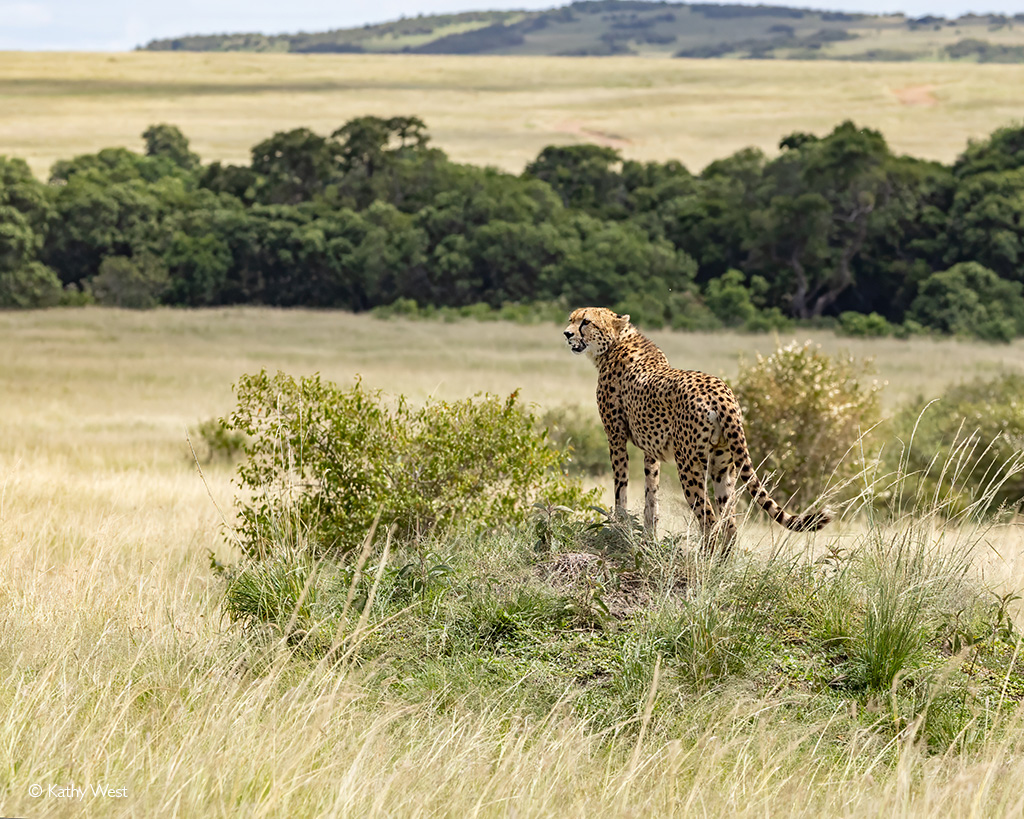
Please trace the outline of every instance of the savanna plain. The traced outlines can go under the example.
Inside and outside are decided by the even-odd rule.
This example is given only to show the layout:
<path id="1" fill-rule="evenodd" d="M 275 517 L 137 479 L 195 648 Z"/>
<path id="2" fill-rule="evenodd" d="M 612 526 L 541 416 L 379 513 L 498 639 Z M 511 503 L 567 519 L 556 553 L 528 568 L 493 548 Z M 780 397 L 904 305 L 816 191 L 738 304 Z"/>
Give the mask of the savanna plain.
<path id="1" fill-rule="evenodd" d="M 969 139 L 980 139 L 1020 117 L 1019 89 L 1024 83 L 1023 66 L 930 62 L 886 63 L 662 59 L 627 57 L 594 58 L 137 52 L 124 54 L 0 53 L 0 97 L 5 115 L 0 123 L 0 153 L 25 159 L 38 177 L 46 178 L 54 161 L 115 146 L 139 149 L 141 132 L 161 121 L 179 126 L 204 161 L 248 162 L 250 148 L 273 133 L 303 127 L 326 136 L 357 115 L 418 116 L 426 122 L 434 143 L 456 161 L 495 166 L 517 173 L 547 145 L 593 142 L 619 148 L 625 158 L 646 161 L 677 159 L 693 172 L 738 150 L 753 146 L 775 155 L 780 138 L 797 130 L 823 135 L 845 120 L 881 131 L 894 152 L 949 163 L 963 151 Z"/>
<path id="2" fill-rule="evenodd" d="M 662 665 L 663 648 L 619 662 L 621 680 L 567 680 L 559 690 L 528 657 L 516 661 L 516 641 L 475 664 L 445 647 L 445 635 L 411 633 L 364 661 L 301 653 L 281 640 L 261 645 L 223 616 L 224 581 L 215 566 L 240 559 L 226 534 L 237 492 L 230 463 L 197 463 L 190 450 L 199 422 L 229 412 L 238 377 L 264 368 L 348 383 L 360 373 L 365 385 L 420 401 L 516 391 L 538 409 L 593 405 L 594 369 L 567 352 L 558 325 L 387 320 L 341 313 L 259 309 L 123 311 L 83 308 L 0 315 L 0 651 L 2 697 L 0 812 L 28 816 L 819 816 L 1019 815 L 1024 807 L 1024 726 L 1006 674 L 980 702 L 965 695 L 944 743 L 926 745 L 920 717 L 902 722 L 895 692 L 851 703 L 788 685 L 758 686 L 728 673 L 680 687 L 683 662 Z M 876 360 L 886 406 L 981 374 L 1022 370 L 1022 344 L 994 346 L 953 341 L 841 339 L 825 331 L 799 331 L 795 337 Z M 948 548 L 966 557 L 968 582 L 1004 595 L 1020 577 L 1024 552 L 1019 524 L 946 523 L 923 514 L 926 551 Z M 845 516 L 819 535 L 780 537 L 754 515 L 741 527 L 739 565 L 758 560 L 807 565 L 824 550 L 836 555 L 882 531 L 864 514 Z M 780 340 L 769 335 L 652 333 L 674 364 L 734 378 L 739 361 L 772 351 Z M 665 470 L 665 529 L 687 535 L 692 519 L 679 505 L 676 477 Z M 584 703 L 593 683 L 627 689 L 605 720 Z M 514 548 L 498 540 L 469 558 L 499 578 Z M 597 627 L 573 638 L 609 652 Z M 409 656 L 409 672 L 384 658 Z M 411 669 L 432 668 L 428 680 Z"/>

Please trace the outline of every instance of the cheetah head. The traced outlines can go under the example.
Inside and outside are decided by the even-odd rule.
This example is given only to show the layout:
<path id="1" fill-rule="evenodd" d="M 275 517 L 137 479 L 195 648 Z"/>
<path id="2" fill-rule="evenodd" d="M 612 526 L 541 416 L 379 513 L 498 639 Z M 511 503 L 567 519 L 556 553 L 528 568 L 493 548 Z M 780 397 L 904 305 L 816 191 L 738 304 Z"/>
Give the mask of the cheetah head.
<path id="1" fill-rule="evenodd" d="M 563 332 L 569 347 L 574 354 L 585 353 L 593 360 L 613 347 L 629 326 L 630 315 L 619 315 L 606 308 L 587 307 L 574 310 L 569 318 L 569 323 Z"/>

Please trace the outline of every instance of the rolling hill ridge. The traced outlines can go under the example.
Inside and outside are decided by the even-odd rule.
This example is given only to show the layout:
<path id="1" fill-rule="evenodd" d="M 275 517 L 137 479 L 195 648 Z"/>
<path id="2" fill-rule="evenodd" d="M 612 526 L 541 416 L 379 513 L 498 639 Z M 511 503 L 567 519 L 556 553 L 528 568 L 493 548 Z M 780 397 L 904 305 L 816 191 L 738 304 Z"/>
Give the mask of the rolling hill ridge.
<path id="1" fill-rule="evenodd" d="M 408 18 L 376 25 L 314 33 L 275 34 L 249 33 L 194 35 L 150 41 L 143 50 L 288 52 L 293 53 L 398 53 L 575 56 L 637 55 L 650 57 L 910 61 L 1024 62 L 1024 15 L 968 15 L 953 19 L 934 16 L 911 18 L 901 14 L 879 16 L 762 5 L 649 2 L 642 0 L 585 0 L 547 11 L 487 11 Z"/>

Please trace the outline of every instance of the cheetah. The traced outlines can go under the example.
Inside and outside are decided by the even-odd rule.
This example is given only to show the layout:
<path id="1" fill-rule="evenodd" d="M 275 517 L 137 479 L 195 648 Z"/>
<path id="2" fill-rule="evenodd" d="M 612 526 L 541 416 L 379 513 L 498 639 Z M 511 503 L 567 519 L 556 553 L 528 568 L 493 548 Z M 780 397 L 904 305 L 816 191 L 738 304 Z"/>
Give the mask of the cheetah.
<path id="1" fill-rule="evenodd" d="M 619 315 L 609 309 L 589 307 L 573 310 L 563 334 L 573 354 L 586 354 L 598 369 L 597 402 L 602 423 L 607 436 L 614 479 L 615 510 L 624 511 L 627 504 L 628 461 L 627 440 L 644 452 L 645 496 L 644 528 L 652 537 L 656 534 L 658 522 L 658 487 L 661 461 L 675 460 L 686 499 L 702 527 L 704 549 L 728 552 L 737 534 L 732 507 L 737 476 L 765 512 L 780 525 L 795 531 L 818 531 L 832 519 L 827 508 L 792 516 L 773 500 L 756 475 L 746 444 L 740 407 L 730 387 L 719 378 L 697 371 L 673 369 L 662 351 L 631 324 L 629 315 Z M 707 496 L 707 477 L 712 478 L 717 515 Z"/>

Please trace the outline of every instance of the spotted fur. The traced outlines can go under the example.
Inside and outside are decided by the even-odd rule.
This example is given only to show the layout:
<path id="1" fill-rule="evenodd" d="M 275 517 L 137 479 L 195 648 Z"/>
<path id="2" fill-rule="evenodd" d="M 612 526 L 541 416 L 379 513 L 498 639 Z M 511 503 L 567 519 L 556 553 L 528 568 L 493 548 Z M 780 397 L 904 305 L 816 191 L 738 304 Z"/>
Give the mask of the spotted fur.
<path id="1" fill-rule="evenodd" d="M 626 509 L 628 473 L 627 440 L 644 452 L 645 496 L 644 526 L 653 536 L 658 526 L 658 491 L 661 461 L 675 461 L 685 497 L 703 528 L 706 549 L 719 544 L 727 550 L 736 536 L 734 496 L 737 477 L 769 516 L 784 527 L 796 531 L 817 531 L 832 519 L 827 509 L 792 516 L 773 500 L 755 472 L 746 444 L 740 407 L 730 387 L 717 377 L 698 371 L 683 371 L 671 367 L 662 351 L 633 326 L 628 315 L 619 315 L 606 308 L 580 308 L 571 313 L 564 335 L 572 352 L 587 355 L 598 369 L 597 403 L 608 441 L 614 479 L 615 508 Z M 714 508 L 707 495 L 708 477 L 714 485 Z"/>

